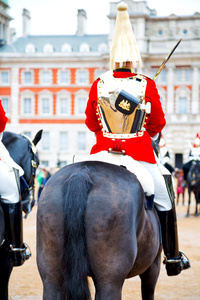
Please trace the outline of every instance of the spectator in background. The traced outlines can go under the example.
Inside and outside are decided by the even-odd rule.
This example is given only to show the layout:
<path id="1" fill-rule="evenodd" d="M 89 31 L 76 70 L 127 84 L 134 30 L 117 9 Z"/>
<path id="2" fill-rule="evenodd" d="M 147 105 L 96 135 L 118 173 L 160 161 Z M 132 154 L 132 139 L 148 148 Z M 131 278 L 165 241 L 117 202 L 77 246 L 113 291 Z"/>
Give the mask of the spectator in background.
<path id="1" fill-rule="evenodd" d="M 37 200 L 39 203 L 39 199 L 42 191 L 46 183 L 51 176 L 50 171 L 46 168 L 42 168 L 42 171 L 38 174 L 37 179 L 39 185 L 38 196 L 38 200 Z"/>
<path id="2" fill-rule="evenodd" d="M 179 198 L 182 193 L 182 203 L 184 206 L 184 195 L 185 187 L 184 178 L 184 174 L 182 169 L 180 169 L 175 172 L 175 176 L 177 179 L 177 187 L 176 191 L 177 195 L 177 206 L 179 202 Z"/>

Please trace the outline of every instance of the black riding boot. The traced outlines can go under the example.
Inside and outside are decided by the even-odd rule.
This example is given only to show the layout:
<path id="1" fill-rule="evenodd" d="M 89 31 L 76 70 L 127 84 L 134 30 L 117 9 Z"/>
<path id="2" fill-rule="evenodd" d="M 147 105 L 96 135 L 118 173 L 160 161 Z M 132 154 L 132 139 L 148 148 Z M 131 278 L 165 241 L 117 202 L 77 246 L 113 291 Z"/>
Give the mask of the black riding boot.
<path id="1" fill-rule="evenodd" d="M 21 201 L 20 201 L 16 203 L 9 203 L 2 202 L 2 205 L 4 212 L 6 229 L 7 239 L 9 243 L 9 247 L 10 257 L 13 263 L 13 266 L 19 266 L 23 264 L 31 255 L 30 251 L 28 250 L 27 245 L 23 243 L 23 229 L 22 212 Z"/>
<path id="2" fill-rule="evenodd" d="M 175 198 L 174 193 L 171 175 L 163 175 L 166 185 L 169 196 L 172 204 L 172 209 L 168 211 L 159 211 L 157 210 L 161 225 L 162 235 L 163 250 L 165 255 L 164 264 L 166 264 L 166 268 L 168 276 L 172 276 L 177 275 L 183 270 L 190 268 L 190 262 L 186 256 L 183 252 L 179 251 L 178 238 L 177 221 L 176 217 L 176 213 L 174 199 Z"/>

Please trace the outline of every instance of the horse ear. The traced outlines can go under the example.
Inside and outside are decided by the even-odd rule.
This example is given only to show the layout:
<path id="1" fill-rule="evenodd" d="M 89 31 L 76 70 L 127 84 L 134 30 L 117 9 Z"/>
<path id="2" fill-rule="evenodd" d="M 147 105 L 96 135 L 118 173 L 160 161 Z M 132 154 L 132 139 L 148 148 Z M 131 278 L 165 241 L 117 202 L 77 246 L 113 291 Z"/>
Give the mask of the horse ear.
<path id="1" fill-rule="evenodd" d="M 39 130 L 41 131 L 38 131 L 33 140 L 34 141 L 32 141 L 35 146 L 36 146 L 41 139 L 43 130 Z"/>

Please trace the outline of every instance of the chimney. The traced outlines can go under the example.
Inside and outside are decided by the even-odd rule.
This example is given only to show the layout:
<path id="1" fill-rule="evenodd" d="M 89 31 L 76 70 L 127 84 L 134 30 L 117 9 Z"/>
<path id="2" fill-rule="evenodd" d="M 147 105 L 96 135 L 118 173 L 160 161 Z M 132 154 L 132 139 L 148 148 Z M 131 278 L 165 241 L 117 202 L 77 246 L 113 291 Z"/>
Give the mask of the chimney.
<path id="1" fill-rule="evenodd" d="M 76 35 L 81 36 L 85 35 L 86 31 L 86 22 L 87 18 L 86 11 L 82 9 L 80 9 L 78 10 L 77 19 L 77 28 Z"/>
<path id="2" fill-rule="evenodd" d="M 30 16 L 30 12 L 28 10 L 24 9 L 23 10 L 22 16 L 23 18 L 23 24 L 22 28 L 23 32 L 22 31 L 23 37 L 27 37 L 28 34 L 29 36 L 30 32 L 30 21 L 31 17 Z"/>

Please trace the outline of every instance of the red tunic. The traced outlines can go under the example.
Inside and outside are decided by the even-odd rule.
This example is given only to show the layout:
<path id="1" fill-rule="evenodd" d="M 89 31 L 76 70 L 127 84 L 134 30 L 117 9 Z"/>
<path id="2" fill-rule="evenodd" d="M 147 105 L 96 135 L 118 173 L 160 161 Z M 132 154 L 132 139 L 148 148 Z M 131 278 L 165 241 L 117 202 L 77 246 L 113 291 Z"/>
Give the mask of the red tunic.
<path id="1" fill-rule="evenodd" d="M 0 101 L 0 133 L 4 131 L 5 129 L 6 124 L 8 119 L 7 119 L 4 109 L 2 105 L 1 100 Z"/>
<path id="2" fill-rule="evenodd" d="M 152 142 L 151 137 L 162 131 L 162 130 L 166 123 L 165 116 L 161 106 L 160 98 L 154 81 L 150 79 L 145 77 L 147 84 L 145 96 L 145 102 L 151 102 L 151 113 L 147 115 L 145 120 L 146 124 L 143 126 L 147 129 L 144 132 L 143 136 L 126 139 L 114 139 L 103 136 L 102 128 L 98 120 L 98 116 L 96 115 L 97 101 L 97 86 L 99 79 L 94 82 L 91 88 L 87 105 L 85 113 L 86 117 L 85 123 L 90 130 L 96 134 L 96 144 L 92 148 L 90 153 L 93 154 L 111 148 L 118 151 L 124 150 L 126 154 L 130 156 L 136 160 L 145 161 L 151 163 L 156 163 L 154 154 L 152 146 Z M 130 72 L 124 71 L 114 71 L 112 75 L 116 78 L 124 78 L 129 77 L 137 75 Z"/>

